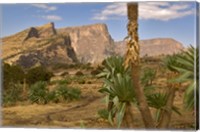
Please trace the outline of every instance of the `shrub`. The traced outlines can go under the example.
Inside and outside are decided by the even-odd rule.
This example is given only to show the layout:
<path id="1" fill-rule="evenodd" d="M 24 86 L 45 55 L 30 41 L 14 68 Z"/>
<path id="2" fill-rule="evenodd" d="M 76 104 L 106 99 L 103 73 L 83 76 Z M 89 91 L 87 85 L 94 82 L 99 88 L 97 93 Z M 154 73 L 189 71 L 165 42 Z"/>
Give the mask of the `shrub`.
<path id="1" fill-rule="evenodd" d="M 39 81 L 48 81 L 46 82 L 50 81 L 50 79 L 53 75 L 53 73 L 47 71 L 46 68 L 45 68 L 41 66 L 37 67 L 36 67 L 29 70 L 28 71 L 26 75 L 28 85 L 29 83 L 30 85 L 35 83 Z"/>
<path id="2" fill-rule="evenodd" d="M 75 100 L 80 99 L 81 91 L 79 89 L 75 88 L 71 88 L 70 90 L 69 88 L 68 95 L 68 99 L 71 100 Z"/>
<path id="3" fill-rule="evenodd" d="M 58 97 L 56 93 L 56 91 L 52 91 L 48 93 L 47 96 L 47 102 L 51 102 L 58 103 L 59 101 Z"/>
<path id="4" fill-rule="evenodd" d="M 109 111 L 106 109 L 102 109 L 98 111 L 99 118 L 100 117 L 104 119 L 108 119 L 109 115 Z"/>
<path id="5" fill-rule="evenodd" d="M 79 89 L 71 87 L 67 87 L 66 85 L 59 85 L 55 91 L 55 96 L 54 100 L 59 101 L 57 102 L 68 101 L 76 100 L 80 98 L 81 91 Z"/>
<path id="6" fill-rule="evenodd" d="M 60 80 L 57 82 L 61 85 L 68 84 L 70 84 L 70 80 L 65 79 L 64 80 Z"/>
<path id="7" fill-rule="evenodd" d="M 3 66 L 3 83 L 4 89 L 7 89 L 9 85 L 9 83 L 22 83 L 25 76 L 23 69 L 19 66 L 17 65 L 10 65 L 6 63 L 4 63 Z"/>
<path id="8" fill-rule="evenodd" d="M 14 83 L 13 82 L 9 83 L 8 87 L 10 88 L 6 90 L 3 90 L 3 104 L 6 105 L 14 105 L 17 101 L 21 101 L 22 99 L 22 85 L 18 83 Z"/>
<path id="9" fill-rule="evenodd" d="M 141 81 L 144 86 L 148 86 L 153 84 L 152 83 L 156 76 L 156 70 L 148 68 L 144 69 L 144 72 L 141 77 Z"/>
<path id="10" fill-rule="evenodd" d="M 47 96 L 48 94 L 47 83 L 43 81 L 39 81 L 39 82 L 34 83 L 36 84 L 31 85 L 29 92 L 29 98 L 32 103 L 45 104 L 47 103 Z"/>
<path id="11" fill-rule="evenodd" d="M 81 71 L 77 71 L 75 75 L 79 76 L 83 76 L 84 75 Z"/>
<path id="12" fill-rule="evenodd" d="M 102 70 L 98 70 L 96 69 L 91 71 L 91 75 L 95 75 L 94 76 L 98 75 L 101 71 Z"/>
<path id="13" fill-rule="evenodd" d="M 64 85 L 59 85 L 56 91 L 56 94 L 59 101 L 64 101 L 68 99 L 68 88 Z"/>

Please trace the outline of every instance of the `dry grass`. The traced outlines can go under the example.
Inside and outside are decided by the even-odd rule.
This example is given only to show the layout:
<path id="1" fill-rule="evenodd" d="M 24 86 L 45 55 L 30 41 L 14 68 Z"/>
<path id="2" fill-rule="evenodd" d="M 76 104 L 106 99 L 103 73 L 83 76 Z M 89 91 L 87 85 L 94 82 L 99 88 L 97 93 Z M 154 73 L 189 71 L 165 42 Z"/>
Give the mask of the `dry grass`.
<path id="1" fill-rule="evenodd" d="M 90 83 L 81 84 L 77 83 L 73 83 L 69 84 L 70 86 L 77 87 L 81 90 L 82 94 L 80 100 L 67 103 L 57 103 L 59 104 L 52 103 L 44 105 L 33 104 L 27 103 L 22 104 L 22 103 L 15 106 L 9 107 L 2 107 L 3 117 L 3 126 L 29 127 L 56 128 L 116 128 L 109 124 L 107 120 L 102 120 L 104 119 L 99 118 L 97 114 L 98 110 L 106 108 L 104 99 L 104 95 L 98 92 L 101 87 L 103 83 L 102 80 L 92 77 L 88 77 L 90 78 L 86 78 L 86 82 L 92 82 Z M 176 93 L 175 103 L 174 101 L 175 106 L 179 107 L 182 114 L 182 116 L 173 113 L 171 122 L 170 127 L 174 129 L 190 129 L 194 123 L 194 116 L 192 111 L 188 111 L 184 109 L 183 104 L 183 94 L 184 94 L 183 90 L 179 90 Z M 142 122 L 140 113 L 135 105 L 132 109 L 134 116 L 134 125 L 137 130 L 145 127 Z M 166 78 L 158 76 L 160 77 L 153 81 L 153 84 L 157 86 L 158 91 L 163 91 L 166 87 Z M 59 76 L 54 79 L 64 79 L 58 75 Z M 74 69 L 69 69 L 73 71 L 67 71 L 70 73 L 74 72 Z M 152 108 L 151 111 L 153 113 L 156 111 Z M 151 65 L 148 66 L 151 67 Z"/>

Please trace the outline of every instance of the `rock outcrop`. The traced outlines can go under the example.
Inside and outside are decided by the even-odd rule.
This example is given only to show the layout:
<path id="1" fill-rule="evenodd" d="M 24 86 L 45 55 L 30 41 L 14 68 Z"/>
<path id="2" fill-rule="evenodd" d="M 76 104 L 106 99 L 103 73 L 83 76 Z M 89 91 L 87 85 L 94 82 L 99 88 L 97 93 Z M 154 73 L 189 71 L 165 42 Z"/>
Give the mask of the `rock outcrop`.
<path id="1" fill-rule="evenodd" d="M 69 36 L 70 35 L 64 34 L 66 35 L 58 35 L 55 28 L 53 23 L 49 23 L 45 25 L 38 27 L 32 27 L 21 32 L 11 36 L 3 39 L 3 47 L 2 45 L 3 53 L 2 58 L 3 58 L 5 62 L 12 64 L 18 64 L 24 67 L 31 67 L 37 65 L 44 65 L 46 66 L 59 63 L 66 63 L 68 64 L 73 63 L 77 63 L 78 61 L 76 54 L 74 51 L 73 47 L 71 45 L 71 40 Z"/>
<path id="2" fill-rule="evenodd" d="M 71 39 L 71 44 L 75 51 L 78 59 L 81 63 L 101 63 L 105 58 L 106 57 L 112 54 L 112 47 L 114 42 L 113 41 L 109 33 L 106 25 L 104 24 L 95 24 L 93 25 L 84 26 L 76 27 L 70 27 L 59 29 L 58 30 L 59 33 L 62 34 L 69 34 L 69 35 Z"/>
<path id="3" fill-rule="evenodd" d="M 54 24 L 55 23 L 50 22 L 52 23 L 48 23 L 42 26 L 38 27 L 35 28 L 39 31 L 38 32 L 40 38 L 44 38 L 52 36 L 57 34 Z"/>
<path id="4" fill-rule="evenodd" d="M 36 27 L 32 27 L 13 35 L 3 38 L 3 42 L 2 49 L 3 50 L 1 58 L 6 62 L 12 64 L 18 64 L 24 67 L 31 67 L 37 65 L 43 65 L 47 66 L 56 64 L 61 63 L 65 63 L 69 64 L 74 63 L 86 63 L 99 64 L 107 57 L 115 54 L 124 55 L 126 50 L 126 46 L 125 42 L 114 42 L 109 33 L 106 24 L 96 24 L 84 26 L 74 27 L 69 27 L 58 29 L 56 30 L 53 23 L 49 23 L 42 26 Z M 142 40 L 140 41 L 141 49 L 141 56 L 153 56 L 171 54 L 176 53 L 180 51 L 184 48 L 182 44 L 173 39 L 167 38 L 157 38 L 159 39 Z"/>
<path id="5" fill-rule="evenodd" d="M 56 64 L 66 64 L 77 63 L 78 61 L 77 57 L 76 59 L 76 54 L 71 46 L 71 42 L 69 36 L 57 36 L 53 38 L 55 39 L 54 40 L 52 44 L 48 44 L 46 47 L 39 49 L 34 50 L 30 52 L 22 54 L 17 60 L 16 63 L 26 68 L 38 65 L 48 66 Z"/>

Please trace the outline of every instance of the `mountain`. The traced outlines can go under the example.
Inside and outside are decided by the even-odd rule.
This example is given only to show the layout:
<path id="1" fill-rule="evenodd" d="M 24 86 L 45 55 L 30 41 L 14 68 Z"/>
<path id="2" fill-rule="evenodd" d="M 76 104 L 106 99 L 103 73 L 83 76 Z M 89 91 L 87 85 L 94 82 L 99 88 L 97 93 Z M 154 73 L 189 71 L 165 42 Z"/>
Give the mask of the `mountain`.
<path id="1" fill-rule="evenodd" d="M 171 38 L 153 38 L 155 39 L 141 40 L 139 41 L 140 47 L 140 53 L 141 57 L 146 56 L 150 56 L 167 55 L 171 55 L 175 53 L 177 53 L 183 50 L 185 50 L 184 49 L 183 45 L 179 42 Z M 125 54 L 126 50 L 126 42 L 124 41 L 120 41 L 115 43 L 115 53 L 121 55 L 121 56 Z"/>
<path id="2" fill-rule="evenodd" d="M 69 36 L 57 34 L 57 32 L 55 28 L 53 23 L 49 23 L 39 27 L 32 27 L 23 31 L 8 37 L 3 38 L 2 41 L 3 42 L 2 49 L 3 52 L 2 57 L 5 62 L 12 64 L 18 64 L 23 66 L 24 67 L 30 67 L 36 65 L 49 65 L 53 63 L 64 63 L 62 62 L 69 63 L 75 62 L 78 60 L 77 59 L 70 42 Z"/>
<path id="3" fill-rule="evenodd" d="M 47 66 L 56 64 L 61 63 L 69 64 L 76 63 L 87 63 L 98 64 L 102 62 L 105 58 L 114 54 L 118 54 L 123 55 L 126 49 L 126 45 L 124 41 L 118 42 L 114 42 L 108 31 L 106 24 L 95 24 L 82 26 L 72 27 L 68 27 L 57 29 L 55 29 L 54 23 L 48 23 L 41 26 L 35 27 L 31 27 L 13 35 L 6 37 L 2 38 L 2 53 L 1 58 L 6 62 L 12 64 L 18 64 L 24 67 L 31 67 L 37 65 L 43 65 Z M 141 55 L 144 56 L 144 55 L 153 56 L 163 54 L 172 54 L 178 52 L 184 48 L 182 44 L 170 38 L 159 38 L 155 39 L 145 40 L 140 41 L 141 47 Z"/>
<path id="4" fill-rule="evenodd" d="M 71 44 L 75 51 L 78 59 L 81 63 L 98 63 L 100 62 L 110 54 L 109 50 L 110 51 L 112 46 L 114 43 L 114 42 L 109 33 L 106 25 L 104 24 L 95 24 L 93 25 L 82 26 L 76 27 L 70 27 L 58 29 L 58 32 L 61 34 L 67 34 L 70 36 L 71 40 Z"/>

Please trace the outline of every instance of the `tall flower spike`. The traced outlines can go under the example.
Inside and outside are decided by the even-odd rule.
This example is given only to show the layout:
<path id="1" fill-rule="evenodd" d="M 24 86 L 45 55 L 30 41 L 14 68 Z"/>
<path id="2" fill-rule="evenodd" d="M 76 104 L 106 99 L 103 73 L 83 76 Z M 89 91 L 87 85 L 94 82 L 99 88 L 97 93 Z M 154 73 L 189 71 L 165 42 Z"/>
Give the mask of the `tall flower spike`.
<path id="1" fill-rule="evenodd" d="M 132 8 L 132 10 L 128 10 L 128 14 L 128 16 L 129 22 L 127 26 L 128 30 L 128 36 L 126 37 L 130 38 L 127 42 L 127 52 L 126 52 L 124 64 L 125 68 L 128 68 L 130 64 L 138 65 L 139 63 L 139 54 L 140 48 L 138 42 L 138 33 L 137 35 L 138 25 L 137 20 L 138 14 L 138 10 L 136 10 Z M 138 8 L 138 5 L 136 4 L 131 4 L 131 6 L 134 6 L 134 8 Z M 130 5 L 129 3 L 128 6 L 130 6 Z M 133 14 L 131 15 L 129 15 L 129 14 Z"/>

